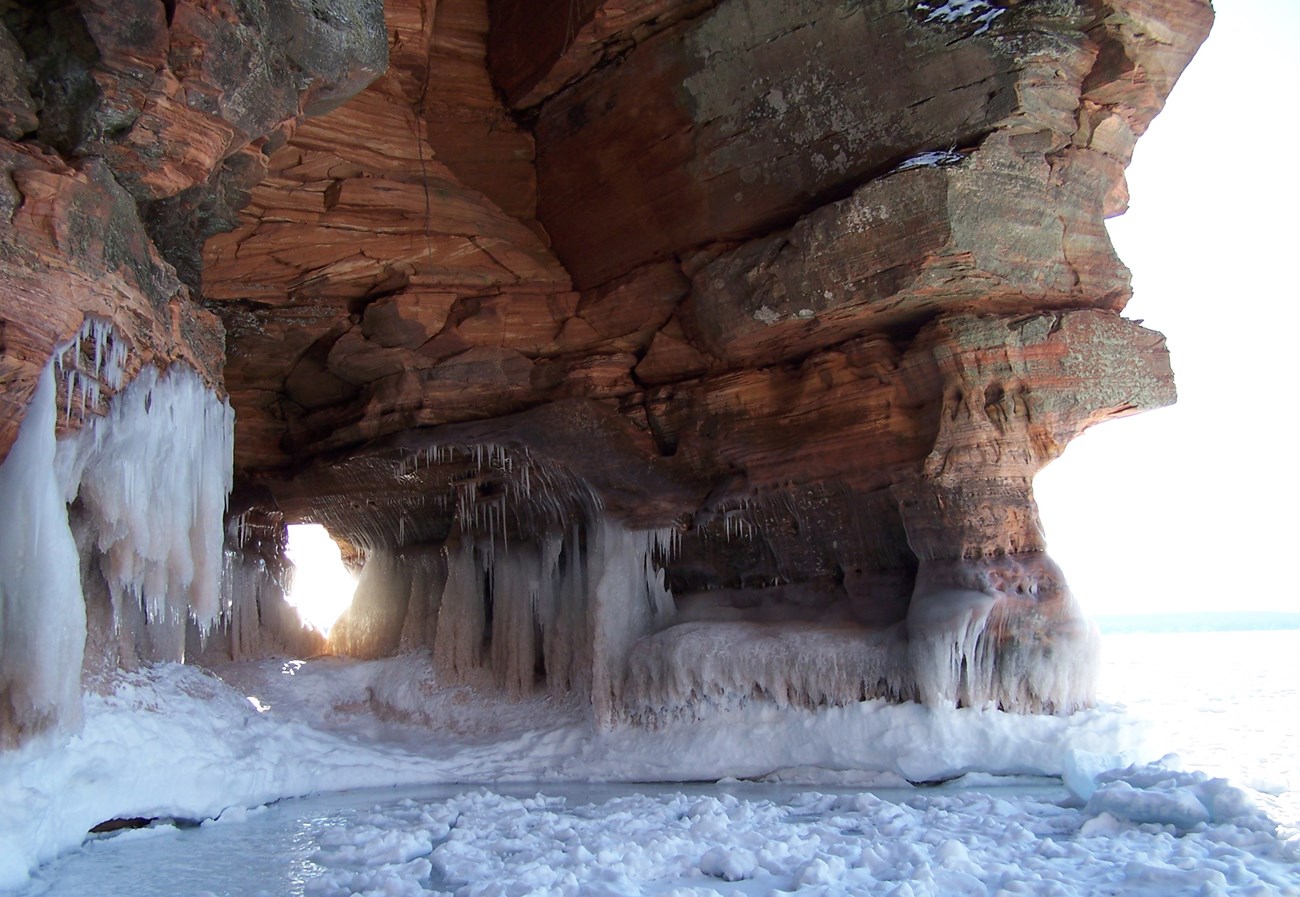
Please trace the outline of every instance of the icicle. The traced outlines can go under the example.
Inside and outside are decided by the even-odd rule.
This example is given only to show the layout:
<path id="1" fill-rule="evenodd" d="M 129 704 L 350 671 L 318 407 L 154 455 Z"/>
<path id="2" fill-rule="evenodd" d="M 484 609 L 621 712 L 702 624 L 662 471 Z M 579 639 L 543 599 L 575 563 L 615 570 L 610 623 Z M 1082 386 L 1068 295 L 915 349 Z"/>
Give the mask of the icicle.
<path id="1" fill-rule="evenodd" d="M 70 420 L 72 408 L 72 401 L 76 372 L 75 368 L 69 368 L 64 372 L 65 384 L 65 424 Z"/>
<path id="2" fill-rule="evenodd" d="M 117 604 L 127 594 L 147 608 L 151 621 L 170 626 L 190 612 L 204 625 L 210 625 L 220 611 L 219 587 L 222 564 L 222 517 L 231 481 L 233 446 L 233 411 L 216 398 L 193 371 L 179 366 L 162 375 L 149 366 L 127 388 L 114 396 L 104 417 L 91 420 L 77 436 L 60 444 L 58 459 L 66 500 L 81 497 L 97 548 L 105 557 L 108 583 Z"/>

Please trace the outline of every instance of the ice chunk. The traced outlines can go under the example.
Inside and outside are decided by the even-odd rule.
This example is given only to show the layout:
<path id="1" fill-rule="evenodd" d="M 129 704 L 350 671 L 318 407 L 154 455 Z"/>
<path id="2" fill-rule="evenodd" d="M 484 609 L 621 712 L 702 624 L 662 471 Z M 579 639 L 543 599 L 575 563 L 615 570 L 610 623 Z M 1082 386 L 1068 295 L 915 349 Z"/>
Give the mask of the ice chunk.
<path id="1" fill-rule="evenodd" d="M 1075 798 L 1083 802 L 1087 802 L 1097 788 L 1096 779 L 1100 774 L 1116 768 L 1127 766 L 1129 762 L 1125 755 L 1116 753 L 1096 753 L 1078 749 L 1071 749 L 1065 756 L 1065 768 L 1062 776 L 1064 784 Z"/>
<path id="2" fill-rule="evenodd" d="M 732 882 L 753 878 L 758 870 L 757 860 L 753 852 L 742 848 L 729 849 L 719 846 L 710 849 L 704 853 L 700 860 L 700 869 L 703 874 Z"/>
<path id="3" fill-rule="evenodd" d="M 1084 811 L 1086 815 L 1100 817 L 1104 815 L 1130 823 L 1168 825 L 1183 831 L 1205 824 L 1223 824 L 1254 831 L 1272 833 L 1277 827 L 1247 793 L 1221 778 L 1212 778 L 1201 772 L 1183 772 L 1158 763 L 1106 772 L 1098 776 L 1096 789 L 1089 799 Z"/>

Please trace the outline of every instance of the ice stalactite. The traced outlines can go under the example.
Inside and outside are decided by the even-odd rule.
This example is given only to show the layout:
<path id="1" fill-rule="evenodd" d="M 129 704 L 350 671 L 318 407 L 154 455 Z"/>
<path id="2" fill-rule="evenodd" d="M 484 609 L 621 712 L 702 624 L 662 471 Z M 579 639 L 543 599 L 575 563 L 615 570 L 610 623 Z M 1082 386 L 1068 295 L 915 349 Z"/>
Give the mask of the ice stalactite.
<path id="1" fill-rule="evenodd" d="M 101 412 L 104 401 L 123 387 L 129 353 L 128 344 L 116 331 L 111 323 L 97 318 L 87 318 L 71 341 L 57 350 L 53 359 L 61 383 L 58 398 L 62 405 L 61 421 L 66 424 L 75 413 L 79 419 Z"/>
<path id="2" fill-rule="evenodd" d="M 56 387 L 53 367 L 46 367 L 15 442 L 0 469 L 0 512 L 5 517 L 0 529 L 0 745 L 15 744 L 45 730 L 78 725 L 80 718 L 80 680 L 87 619 L 79 575 L 80 563 L 56 469 Z"/>
<path id="3" fill-rule="evenodd" d="M 218 398 L 192 370 L 177 365 L 164 373 L 148 366 L 110 402 L 107 415 L 91 420 L 78 434 L 60 442 L 57 461 L 66 502 L 79 501 L 85 513 L 79 518 L 89 527 L 119 622 L 132 618 L 123 611 L 129 601 L 143 606 L 147 623 L 156 630 L 152 642 L 157 659 L 183 659 L 186 623 L 192 617 L 203 629 L 211 626 L 221 614 L 220 586 L 223 566 L 223 519 L 226 497 L 232 485 L 233 413 L 228 403 Z"/>
<path id="4" fill-rule="evenodd" d="M 710 711 L 736 709 L 754 701 L 770 702 L 779 707 L 839 706 L 873 698 L 899 698 L 899 672 L 907 660 L 899 626 L 870 629 L 855 625 L 793 621 L 777 624 L 746 621 L 680 623 L 637 641 L 631 653 L 621 707 L 623 716 L 633 721 L 654 724 L 678 718 L 698 718 Z"/>
<path id="5" fill-rule="evenodd" d="M 271 626 L 264 626 L 264 610 L 278 598 L 282 603 L 285 590 L 284 578 L 273 573 L 263 558 L 251 558 L 238 551 L 227 551 L 222 582 L 223 604 L 227 609 L 222 628 L 227 630 L 229 635 L 228 648 L 231 661 L 263 656 L 265 633 Z"/>
<path id="6" fill-rule="evenodd" d="M 907 622 L 910 669 L 916 699 L 934 706 L 998 706 L 1023 712 L 1068 712 L 1092 704 L 1100 655 L 1097 628 L 1082 616 L 1056 565 L 1045 555 L 1005 556 L 971 561 L 928 562 L 922 565 Z"/>
<path id="7" fill-rule="evenodd" d="M 401 645 L 402 649 L 433 645 L 435 667 L 443 681 L 469 683 L 490 676 L 496 685 L 513 694 L 526 694 L 535 687 L 539 672 L 553 692 L 587 694 L 591 683 L 591 661 L 588 580 L 584 527 L 576 522 L 568 531 L 543 533 L 538 542 L 457 534 L 442 547 L 443 576 L 427 578 L 428 587 L 422 597 L 413 583 Z"/>
<path id="8" fill-rule="evenodd" d="M 457 528 L 443 545 L 373 549 L 364 569 L 355 602 L 330 639 L 337 651 L 356 656 L 375 656 L 430 646 L 439 680 L 451 684 L 492 684 L 510 694 L 528 694 L 542 681 L 554 692 L 590 695 L 601 719 L 611 719 L 623 687 L 627 659 L 634 641 L 670 623 L 674 609 L 661 566 L 677 542 L 670 531 L 636 531 L 591 511 L 597 522 L 573 518 L 564 525 L 555 525 L 530 539 L 508 538 L 503 528 Z"/>
<path id="9" fill-rule="evenodd" d="M 182 659 L 189 619 L 209 627 L 222 612 L 223 516 L 232 476 L 233 412 L 192 370 L 178 366 L 164 373 L 148 365 L 123 389 L 128 347 L 109 323 L 91 319 L 47 365 L 16 442 L 0 470 L 0 592 L 0 686 L 5 694 L 0 712 L 0 741 L 16 742 L 44 729 L 76 725 L 87 630 L 87 596 L 107 593 L 113 609 L 95 619 L 118 630 L 111 637 L 97 632 L 95 642 L 106 663 L 133 663 L 132 649 L 150 659 Z M 76 433 L 58 440 L 55 432 L 74 415 L 84 423 Z"/>

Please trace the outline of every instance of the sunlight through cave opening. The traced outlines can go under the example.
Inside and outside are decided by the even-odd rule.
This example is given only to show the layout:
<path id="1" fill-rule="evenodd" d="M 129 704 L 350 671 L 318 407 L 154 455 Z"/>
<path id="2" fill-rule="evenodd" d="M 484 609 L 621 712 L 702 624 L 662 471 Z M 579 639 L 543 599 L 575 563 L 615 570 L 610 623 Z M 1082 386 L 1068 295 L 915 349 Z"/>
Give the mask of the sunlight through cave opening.
<path id="1" fill-rule="evenodd" d="M 319 630 L 326 636 L 339 618 L 351 605 L 357 584 L 357 578 L 344 564 L 339 546 L 324 527 L 318 524 L 289 524 L 286 553 L 293 566 L 290 590 L 286 600 L 293 606 L 304 623 Z"/>

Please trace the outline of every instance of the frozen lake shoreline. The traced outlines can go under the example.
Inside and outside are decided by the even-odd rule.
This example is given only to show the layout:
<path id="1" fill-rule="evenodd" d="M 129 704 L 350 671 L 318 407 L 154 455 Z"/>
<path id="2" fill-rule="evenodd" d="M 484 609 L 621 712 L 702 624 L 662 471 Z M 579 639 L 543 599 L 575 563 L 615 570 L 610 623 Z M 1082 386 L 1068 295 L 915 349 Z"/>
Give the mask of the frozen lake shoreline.
<path id="1" fill-rule="evenodd" d="M 472 821 L 476 837 L 501 840 L 524 818 L 536 852 L 565 831 L 577 832 L 580 861 L 551 857 L 591 894 L 596 871 L 609 865 L 593 847 L 608 835 L 625 854 L 640 842 L 615 824 L 627 800 L 643 801 L 637 813 L 671 829 L 683 799 L 726 821 L 719 831 L 738 833 L 733 814 L 770 820 L 740 841 L 702 841 L 698 857 L 685 839 L 649 873 L 605 893 L 671 893 L 670 881 L 692 893 L 760 893 L 792 887 L 805 871 L 813 893 L 845 893 L 836 887 L 911 887 L 911 893 L 993 893 L 997 890 L 963 890 L 939 873 L 958 848 L 924 843 L 912 860 L 891 852 L 839 868 L 828 853 L 776 860 L 733 885 L 700 869 L 740 851 L 740 872 L 765 844 L 813 835 L 839 843 L 915 841 L 927 830 L 945 831 L 982 868 L 1020 867 L 1037 861 L 1015 852 L 1018 839 L 1121 844 L 1129 859 L 1146 855 L 1180 881 L 1131 893 L 1254 893 L 1286 893 L 1296 871 L 1298 717 L 1286 663 L 1300 651 L 1300 632 L 1107 636 L 1103 697 L 1123 696 L 1131 711 L 1032 719 L 979 710 L 937 713 L 914 706 L 866 705 L 793 717 L 761 706 L 680 729 L 584 732 L 577 709 L 543 699 L 502 708 L 475 703 L 472 691 L 430 689 L 418 657 L 364 664 L 328 661 L 240 666 L 221 671 L 234 690 L 193 669 L 175 667 L 124 678 L 111 696 L 88 699 L 88 730 L 68 748 L 0 760 L 0 798 L 23 811 L 0 822 L 7 887 L 20 886 L 30 865 L 73 847 L 89 827 L 114 816 L 222 817 L 195 830 L 146 830 L 94 841 L 42 871 L 23 895 L 75 893 L 76 866 L 96 880 L 121 866 L 133 895 L 200 893 L 197 883 L 150 882 L 167 856 L 183 869 L 224 839 L 269 847 L 260 876 L 298 861 L 299 892 L 278 884 L 266 893 L 344 894 L 368 876 L 398 889 L 359 893 L 428 893 L 434 861 L 454 864 L 448 848 L 424 837 L 449 806 Z M 1126 763 L 1178 749 L 1190 767 L 1228 775 L 1280 824 L 1280 832 L 1213 818 L 1196 822 L 1195 805 L 1238 804 L 1239 789 L 1187 781 L 1185 773 L 1159 773 L 1161 798 L 1131 798 L 1152 788 L 1115 785 L 1125 799 L 1091 814 L 1060 787 L 1022 781 L 1013 794 L 975 776 L 976 790 L 912 788 L 905 782 L 982 768 L 1021 773 L 1060 773 L 1067 756 L 1096 765 L 1107 753 Z M 633 789 L 559 784 L 583 779 L 664 777 L 657 772 L 742 768 L 740 775 L 775 774 L 785 785 L 653 786 Z M 871 796 L 840 829 L 822 831 L 826 814 L 790 804 L 827 790 L 839 801 Z M 249 811 L 245 808 L 292 794 L 365 785 L 404 786 L 399 796 L 330 796 Z M 1061 894 L 1102 893 L 1071 884 L 1071 847 L 1037 873 Z M 1230 854 L 1237 858 L 1209 879 L 1178 878 L 1178 864 Z M 499 782 L 543 779 L 543 785 L 425 789 L 427 781 Z M 606 810 L 584 810 L 609 824 L 586 829 L 568 817 L 575 801 Z M 319 828 L 304 825 L 293 806 L 324 808 Z M 1151 820 L 1124 819 L 1125 809 L 1154 801 Z M 492 867 L 521 888 L 533 872 Z M 257 894 L 245 880 L 213 894 Z M 295 832 L 302 842 L 293 849 L 276 840 L 278 831 Z M 537 893 L 565 893 L 560 884 L 536 880 Z M 1151 716 L 1154 729 L 1142 739 L 1138 716 Z M 135 855 L 155 857 L 149 866 L 132 870 Z M 408 844 L 396 854 L 385 853 L 388 842 Z M 1100 854 L 1102 866 L 1123 857 Z"/>
<path id="2" fill-rule="evenodd" d="M 376 791 L 318 796 L 230 814 L 195 829 L 161 826 L 99 839 L 39 871 L 21 897 L 196 895 L 200 897 L 344 897 L 348 895 L 665 894 L 705 897 L 778 893 L 928 895 L 1020 893 L 1078 895 L 1122 892 L 1135 895 L 1300 894 L 1296 846 L 1276 838 L 1266 820 L 1225 783 L 1148 767 L 1111 784 L 1111 798 L 1073 807 L 1063 789 L 1038 786 L 811 791 L 784 786 L 746 784 L 678 786 L 547 785 L 541 793 L 525 788 L 416 788 L 403 797 Z M 1217 807 L 1224 819 L 1194 822 L 1182 816 L 1190 807 Z"/>

